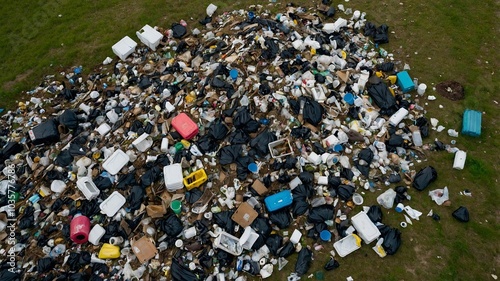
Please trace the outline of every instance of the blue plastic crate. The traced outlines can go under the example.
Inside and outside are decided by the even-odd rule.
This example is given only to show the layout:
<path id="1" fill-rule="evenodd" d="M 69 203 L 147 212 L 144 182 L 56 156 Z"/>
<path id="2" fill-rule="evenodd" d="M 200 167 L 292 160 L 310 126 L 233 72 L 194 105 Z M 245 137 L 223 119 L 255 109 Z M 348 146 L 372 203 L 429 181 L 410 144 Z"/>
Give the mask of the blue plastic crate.
<path id="1" fill-rule="evenodd" d="M 477 137 L 481 135 L 481 131 L 482 113 L 478 111 L 466 109 L 463 115 L 463 119 L 462 134 Z"/>
<path id="2" fill-rule="evenodd" d="M 403 93 L 405 93 L 415 89 L 415 86 L 407 71 L 402 71 L 397 73 L 397 84 L 401 89 Z"/>
<path id="3" fill-rule="evenodd" d="M 290 190 L 285 190 L 278 193 L 269 196 L 264 199 L 265 204 L 268 211 L 271 212 L 275 211 L 292 204 L 293 198 L 292 194 Z"/>

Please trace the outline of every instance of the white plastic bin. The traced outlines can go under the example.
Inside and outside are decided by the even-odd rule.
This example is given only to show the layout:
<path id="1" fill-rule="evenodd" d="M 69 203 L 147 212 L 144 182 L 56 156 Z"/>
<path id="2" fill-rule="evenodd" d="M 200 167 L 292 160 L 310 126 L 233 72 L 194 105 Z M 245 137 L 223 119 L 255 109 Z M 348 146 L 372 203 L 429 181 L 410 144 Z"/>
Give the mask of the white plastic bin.
<path id="1" fill-rule="evenodd" d="M 149 25 L 145 25 L 141 30 L 136 32 L 137 37 L 139 38 L 141 42 L 150 48 L 155 52 L 156 48 L 160 43 L 163 36 L 162 34 Z"/>
<path id="2" fill-rule="evenodd" d="M 101 213 L 105 214 L 109 217 L 113 217 L 118 211 L 126 202 L 126 198 L 118 192 L 114 191 L 109 197 L 100 204 Z"/>
<path id="3" fill-rule="evenodd" d="M 270 153 L 273 158 L 278 158 L 285 157 L 292 154 L 293 150 L 289 140 L 287 139 L 279 139 L 281 140 L 274 141 L 268 144 L 268 146 Z"/>
<path id="4" fill-rule="evenodd" d="M 163 170 L 164 174 L 164 179 L 166 187 L 169 192 L 175 192 L 175 191 L 183 188 L 184 187 L 183 180 L 182 168 L 181 164 L 177 163 L 171 165 L 165 166 Z"/>
<path id="5" fill-rule="evenodd" d="M 381 234 L 378 229 L 365 212 L 362 211 L 357 214 L 351 218 L 352 224 L 356 230 L 360 238 L 367 244 L 369 244 L 377 239 Z"/>
<path id="6" fill-rule="evenodd" d="M 82 177 L 77 180 L 77 186 L 82 193 L 83 193 L 87 200 L 91 200 L 99 196 L 100 192 L 100 191 L 97 187 L 93 182 L 91 178 L 87 177 Z"/>
<path id="7" fill-rule="evenodd" d="M 243 248 L 238 238 L 231 235 L 225 232 L 221 232 L 219 236 L 214 240 L 213 246 L 235 256 L 238 256 L 242 254 Z"/>
<path id="8" fill-rule="evenodd" d="M 455 153 L 455 154 L 453 166 L 454 169 L 462 170 L 464 167 L 466 159 L 466 152 L 461 150 L 460 150 Z"/>
<path id="9" fill-rule="evenodd" d="M 111 47 L 113 51 L 121 60 L 125 61 L 128 56 L 132 54 L 135 50 L 137 43 L 128 36 L 125 36 L 119 41 Z"/>
<path id="10" fill-rule="evenodd" d="M 153 142 L 153 141 L 150 137 L 149 139 L 149 134 L 145 133 L 143 133 L 143 134 L 133 141 L 132 144 L 135 148 L 141 152 L 144 152 L 152 146 Z"/>
<path id="11" fill-rule="evenodd" d="M 334 243 L 334 247 L 337 253 L 340 257 L 344 257 L 358 249 L 361 248 L 361 240 L 358 236 L 354 234 L 351 234 Z"/>
<path id="12" fill-rule="evenodd" d="M 129 161 L 130 159 L 128 155 L 124 152 L 122 150 L 118 149 L 103 163 L 103 168 L 112 175 L 116 175 Z"/>
<path id="13" fill-rule="evenodd" d="M 259 237 L 259 236 L 250 226 L 246 226 L 244 232 L 239 239 L 240 244 L 242 245 L 243 249 L 250 250 Z"/>

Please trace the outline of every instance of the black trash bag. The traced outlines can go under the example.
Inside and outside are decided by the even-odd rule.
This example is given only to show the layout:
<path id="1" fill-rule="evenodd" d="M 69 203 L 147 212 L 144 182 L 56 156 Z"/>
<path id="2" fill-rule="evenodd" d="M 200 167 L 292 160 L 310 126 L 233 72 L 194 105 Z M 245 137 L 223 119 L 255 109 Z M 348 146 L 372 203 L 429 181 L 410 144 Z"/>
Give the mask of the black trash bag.
<path id="1" fill-rule="evenodd" d="M 270 224 L 268 219 L 262 217 L 258 217 L 252 222 L 251 227 L 261 236 L 262 236 L 267 239 L 267 237 L 271 234 L 272 230 L 272 228 Z"/>
<path id="2" fill-rule="evenodd" d="M 389 139 L 389 140 L 386 141 L 386 145 L 390 147 L 402 147 L 404 142 L 404 140 L 402 136 L 401 135 L 393 134 L 392 134 Z"/>
<path id="3" fill-rule="evenodd" d="M 21 281 L 21 274 L 17 273 L 17 270 L 16 272 L 12 272 L 12 270 L 8 270 L 11 268 L 5 268 L 0 271 L 0 280 L 5 281 Z"/>
<path id="4" fill-rule="evenodd" d="M 402 179 L 400 174 L 398 173 L 394 173 L 390 174 L 390 175 L 388 179 L 388 182 L 393 183 L 397 183 L 401 181 Z"/>
<path id="5" fill-rule="evenodd" d="M 334 207 L 331 205 L 320 205 L 322 206 L 315 207 L 311 209 L 308 216 L 307 221 L 311 223 L 320 223 L 324 222 L 328 220 L 332 220 L 334 216 Z"/>
<path id="6" fill-rule="evenodd" d="M 80 144 L 73 142 L 72 142 L 68 150 L 71 156 L 81 156 L 86 155 L 86 151 Z"/>
<path id="7" fill-rule="evenodd" d="M 208 153 L 216 151 L 218 147 L 218 145 L 216 141 L 207 135 L 205 135 L 198 139 L 198 140 L 196 143 L 199 150 L 203 153 Z"/>
<path id="8" fill-rule="evenodd" d="M 309 185 L 313 184 L 314 180 L 314 175 L 311 173 L 306 171 L 299 173 L 299 178 L 304 185 Z"/>
<path id="9" fill-rule="evenodd" d="M 396 192 L 396 196 L 394 202 L 396 205 L 402 202 L 407 199 L 406 195 L 408 190 L 405 186 L 398 186 L 394 189 Z"/>
<path id="10" fill-rule="evenodd" d="M 234 213 L 234 211 L 223 211 L 213 215 L 214 220 L 216 224 L 220 226 L 227 232 L 231 234 L 234 234 L 235 223 L 231 218 Z"/>
<path id="11" fill-rule="evenodd" d="M 372 205 L 367 213 L 368 216 L 373 223 L 381 222 L 382 220 L 383 214 L 380 206 L 378 205 Z"/>
<path id="12" fill-rule="evenodd" d="M 279 249 L 278 254 L 279 257 L 287 258 L 288 257 L 294 253 L 295 253 L 295 247 L 293 243 L 289 241 L 285 243 L 281 249 Z"/>
<path id="13" fill-rule="evenodd" d="M 398 229 L 389 227 L 382 227 L 380 230 L 382 238 L 384 239 L 382 246 L 387 254 L 389 255 L 393 255 L 396 253 L 400 246 L 402 242 L 401 237 L 401 233 Z"/>
<path id="14" fill-rule="evenodd" d="M 277 256 L 280 248 L 281 248 L 283 242 L 283 238 L 281 235 L 277 234 L 271 234 L 266 240 L 265 244 L 269 249 L 271 254 L 275 256 Z"/>
<path id="15" fill-rule="evenodd" d="M 59 123 L 63 125 L 69 129 L 74 130 L 78 128 L 78 123 L 79 125 L 78 119 L 76 113 L 72 110 L 65 110 L 58 118 Z"/>
<path id="16" fill-rule="evenodd" d="M 207 249 L 203 249 L 201 253 L 198 256 L 198 260 L 201 266 L 207 269 L 210 269 L 213 265 L 213 261 L 212 257 L 208 255 L 208 251 Z"/>
<path id="17" fill-rule="evenodd" d="M 469 220 L 469 212 L 467 208 L 463 206 L 461 206 L 451 214 L 456 219 L 461 222 L 468 222 Z"/>
<path id="18" fill-rule="evenodd" d="M 261 124 L 258 121 L 254 120 L 250 120 L 243 129 L 244 132 L 248 134 L 254 133 L 258 131 Z"/>
<path id="19" fill-rule="evenodd" d="M 51 119 L 37 126 L 30 131 L 29 137 L 34 145 L 45 144 L 52 144 L 58 142 L 60 139 L 60 137 L 56 122 L 52 119 Z"/>
<path id="20" fill-rule="evenodd" d="M 99 205 L 98 200 L 89 200 L 91 201 L 87 201 L 83 204 L 81 204 L 81 208 L 80 210 L 83 216 L 91 217 L 95 215 L 100 213 L 100 209 Z"/>
<path id="21" fill-rule="evenodd" d="M 283 209 L 272 212 L 269 213 L 269 218 L 271 221 L 273 223 L 281 229 L 285 229 L 286 228 L 291 224 L 292 220 L 288 208 L 284 208 L 286 209 Z"/>
<path id="22" fill-rule="evenodd" d="M 420 127 L 420 130 L 422 138 L 425 138 L 429 136 L 429 127 L 428 125 L 424 125 Z"/>
<path id="23" fill-rule="evenodd" d="M 172 24 L 171 28 L 173 32 L 173 37 L 177 39 L 182 38 L 186 33 L 186 27 L 185 27 L 182 25 L 177 23 L 173 23 L 175 24 Z"/>
<path id="24" fill-rule="evenodd" d="M 381 81 L 376 84 L 369 84 L 368 91 L 369 95 L 373 100 L 377 106 L 381 109 L 381 113 L 384 115 L 390 115 L 395 112 L 396 106 L 396 100 L 390 91 L 387 85 Z"/>
<path id="25" fill-rule="evenodd" d="M 306 247 L 303 247 L 300 251 L 298 255 L 297 261 L 295 267 L 295 271 L 299 277 L 305 274 L 306 274 L 310 267 L 312 260 L 312 251 Z"/>
<path id="26" fill-rule="evenodd" d="M 293 197 L 296 198 L 305 198 L 302 200 L 306 200 L 306 198 L 310 198 L 314 195 L 314 191 L 315 191 L 312 185 L 310 184 L 298 184 L 292 191 Z"/>
<path id="27" fill-rule="evenodd" d="M 271 142 L 276 141 L 277 139 L 276 135 L 274 133 L 270 132 L 266 129 L 256 137 L 249 142 L 250 146 L 256 150 L 258 156 L 263 157 L 265 157 L 269 152 L 268 144 Z"/>
<path id="28" fill-rule="evenodd" d="M 293 169 L 295 168 L 298 161 L 297 158 L 294 157 L 289 155 L 285 160 L 283 167 L 283 168 L 288 170 Z"/>
<path id="29" fill-rule="evenodd" d="M 342 182 L 340 178 L 341 177 L 337 177 L 332 174 L 331 173 L 328 177 L 328 187 L 337 190 L 339 186 L 340 186 Z"/>
<path id="30" fill-rule="evenodd" d="M 328 225 L 325 224 L 327 223 L 322 222 L 320 223 L 315 223 L 313 228 L 310 229 L 307 234 L 307 237 L 317 240 L 319 238 L 319 234 L 324 230 L 328 230 Z"/>
<path id="31" fill-rule="evenodd" d="M 373 159 L 374 155 L 373 151 L 369 148 L 363 148 L 358 155 L 358 159 L 355 164 L 357 168 L 361 173 L 363 176 L 368 177 L 370 169 L 370 165 Z M 364 163 L 360 163 L 362 162 L 363 159 Z"/>
<path id="32" fill-rule="evenodd" d="M 340 266 L 339 262 L 332 257 L 330 257 L 330 260 L 324 265 L 324 269 L 328 271 L 334 270 L 335 269 L 339 267 Z"/>
<path id="33" fill-rule="evenodd" d="M 242 151 L 242 146 L 240 145 L 229 145 L 231 146 L 226 146 L 220 149 L 218 153 L 219 161 L 220 164 L 223 165 L 230 164 L 234 162 L 239 158 Z"/>
<path id="34" fill-rule="evenodd" d="M 249 122 L 254 119 L 252 119 L 250 112 L 247 107 L 240 107 L 234 115 L 233 120 L 233 125 L 237 128 L 244 129 L 248 122 Z"/>
<path id="35" fill-rule="evenodd" d="M 183 266 L 176 260 L 178 259 L 174 259 L 173 258 L 172 263 L 170 270 L 171 276 L 173 281 L 200 281 L 204 280 L 204 276 L 195 273 L 190 270 L 190 269 Z"/>
<path id="36" fill-rule="evenodd" d="M 385 24 L 383 24 L 377 28 L 376 33 L 373 37 L 374 41 L 374 43 L 379 44 L 389 43 L 388 32 L 389 27 Z"/>
<path id="37" fill-rule="evenodd" d="M 305 121 L 315 126 L 317 126 L 322 120 L 322 116 L 324 112 L 324 108 L 317 102 L 311 99 L 308 98 L 304 98 L 305 102 L 303 110 L 303 115 L 304 121 Z"/>
<path id="38" fill-rule="evenodd" d="M 330 7 L 326 13 L 326 16 L 329 17 L 334 17 L 335 13 L 335 9 L 334 6 L 330 6 Z"/>
<path id="39" fill-rule="evenodd" d="M 81 254 L 76 252 L 71 252 L 73 253 L 70 253 L 67 263 L 69 266 L 71 271 L 77 271 L 81 269 L 82 267 L 83 266 L 87 264 L 81 263 Z M 90 255 L 89 257 L 89 264 L 90 262 Z"/>
<path id="40" fill-rule="evenodd" d="M 34 226 L 35 226 L 34 221 L 34 211 L 35 211 L 33 206 L 28 206 L 24 211 L 24 213 L 20 220 L 18 225 L 20 229 L 28 229 Z"/>
<path id="41" fill-rule="evenodd" d="M 353 179 L 354 175 L 354 174 L 351 169 L 345 168 L 344 167 L 341 171 L 341 175 L 340 173 L 341 178 L 345 178 L 350 181 Z"/>
<path id="42" fill-rule="evenodd" d="M 291 135 L 296 138 L 309 139 L 311 131 L 312 130 L 306 127 L 302 126 L 301 127 L 297 127 L 292 129 L 291 131 Z"/>
<path id="43" fill-rule="evenodd" d="M 129 204 L 129 208 L 132 213 L 139 209 L 144 200 L 146 194 L 145 189 L 139 186 L 133 186 L 129 195 L 127 199 L 127 201 Z"/>
<path id="44" fill-rule="evenodd" d="M 130 173 L 128 174 L 121 174 L 118 179 L 118 181 L 117 188 L 122 190 L 127 189 L 127 187 L 136 185 L 137 184 L 134 173 Z"/>
<path id="45" fill-rule="evenodd" d="M 259 263 L 250 259 L 248 260 L 243 260 L 243 265 L 242 263 L 243 268 L 242 271 L 250 274 L 255 276 L 259 274 L 260 272 L 260 267 Z"/>
<path id="46" fill-rule="evenodd" d="M 36 271 L 40 274 L 50 271 L 55 266 L 55 262 L 53 258 L 49 257 L 44 257 L 46 258 L 39 259 L 37 265 Z"/>
<path id="47" fill-rule="evenodd" d="M 261 85 L 260 83 L 259 90 L 259 94 L 264 95 L 269 95 L 271 92 L 271 88 L 268 83 L 262 83 Z"/>
<path id="48" fill-rule="evenodd" d="M 186 201 L 190 204 L 192 204 L 199 200 L 203 194 L 203 192 L 199 189 L 197 187 L 186 192 Z"/>
<path id="49" fill-rule="evenodd" d="M 296 218 L 304 214 L 308 211 L 309 207 L 309 203 L 305 200 L 308 198 L 304 197 L 297 197 L 296 199 L 295 195 L 293 200 L 292 207 L 292 213 L 295 219 Z"/>
<path id="50" fill-rule="evenodd" d="M 23 151 L 23 146 L 20 144 L 16 142 L 8 142 L 3 148 L 0 152 L 0 163 L 2 163 L 11 156 Z"/>
<path id="51" fill-rule="evenodd" d="M 65 167 L 69 165 L 73 162 L 74 158 L 69 151 L 70 150 L 64 150 L 60 152 L 55 161 L 55 164 L 61 167 Z"/>
<path id="52" fill-rule="evenodd" d="M 199 22 L 201 25 L 205 25 L 211 22 L 212 21 L 212 17 L 206 16 L 203 20 L 199 20 Z"/>
<path id="53" fill-rule="evenodd" d="M 355 191 L 355 188 L 350 185 L 340 185 L 337 191 L 337 193 L 340 199 L 346 201 L 350 200 Z"/>
<path id="54" fill-rule="evenodd" d="M 75 273 L 68 277 L 70 278 L 66 279 L 69 281 L 84 281 L 88 280 L 92 281 L 96 279 L 89 280 L 90 276 L 85 272 L 77 272 L 79 273 Z M 99 279 L 101 279 L 100 277 Z"/>
<path id="55" fill-rule="evenodd" d="M 98 189 L 102 191 L 108 189 L 112 187 L 112 183 L 109 177 L 99 176 L 97 178 L 93 180 L 94 183 Z"/>
<path id="56" fill-rule="evenodd" d="M 236 130 L 230 134 L 228 141 L 233 145 L 236 144 L 246 144 L 250 139 L 249 135 L 243 130 L 242 129 L 238 129 Z"/>
<path id="57" fill-rule="evenodd" d="M 214 120 L 210 126 L 208 130 L 208 135 L 212 137 L 213 139 L 218 140 L 222 140 L 225 138 L 229 131 L 228 127 L 224 124 L 220 118 Z"/>
<path id="58" fill-rule="evenodd" d="M 428 185 L 437 179 L 437 172 L 432 166 L 428 166 L 426 167 L 421 169 L 415 176 L 412 183 L 413 187 L 420 191 L 424 190 Z"/>
<path id="59" fill-rule="evenodd" d="M 385 62 L 380 64 L 379 64 L 375 67 L 379 70 L 388 73 L 392 73 L 394 70 L 394 63 L 390 62 Z"/>
<path id="60" fill-rule="evenodd" d="M 159 221 L 158 222 L 158 226 L 160 230 L 161 230 L 170 237 L 175 237 L 180 234 L 183 230 L 183 225 L 181 220 L 176 215 L 172 214 L 166 218 Z"/>
<path id="61" fill-rule="evenodd" d="M 147 171 L 142 175 L 140 179 L 141 185 L 144 189 L 145 188 L 151 185 L 157 180 L 161 177 L 161 172 L 162 172 L 160 168 L 156 166 L 154 166 L 154 167 Z"/>
<path id="62" fill-rule="evenodd" d="M 151 80 L 146 75 L 142 75 L 140 78 L 139 84 L 138 85 L 141 90 L 144 90 L 150 87 L 152 84 Z"/>

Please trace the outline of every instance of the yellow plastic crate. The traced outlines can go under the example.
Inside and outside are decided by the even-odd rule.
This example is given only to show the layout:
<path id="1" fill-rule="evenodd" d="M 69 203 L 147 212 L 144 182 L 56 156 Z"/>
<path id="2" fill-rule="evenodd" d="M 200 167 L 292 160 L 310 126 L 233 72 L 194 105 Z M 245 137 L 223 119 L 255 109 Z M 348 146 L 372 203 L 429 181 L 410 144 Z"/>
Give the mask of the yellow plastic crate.
<path id="1" fill-rule="evenodd" d="M 208 178 L 204 169 L 200 169 L 190 174 L 186 177 L 183 179 L 184 185 L 188 191 L 189 190 L 198 187 L 208 180 Z"/>

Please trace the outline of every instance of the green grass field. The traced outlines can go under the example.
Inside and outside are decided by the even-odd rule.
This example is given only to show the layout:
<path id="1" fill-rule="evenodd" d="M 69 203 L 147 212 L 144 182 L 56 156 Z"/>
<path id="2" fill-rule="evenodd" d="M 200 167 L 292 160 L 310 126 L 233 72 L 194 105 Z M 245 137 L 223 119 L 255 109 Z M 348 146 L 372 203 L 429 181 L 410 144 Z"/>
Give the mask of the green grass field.
<path id="1" fill-rule="evenodd" d="M 352 0 L 348 2 L 333 1 L 367 13 L 367 19 L 377 24 L 386 23 L 390 28 L 390 43 L 383 46 L 399 60 L 410 65 L 410 74 L 428 85 L 428 93 L 438 97 L 435 101 L 422 100 L 427 110 L 426 116 L 437 118 L 444 127 L 461 131 L 461 116 L 465 108 L 483 111 L 482 135 L 478 138 L 459 135 L 456 146 L 468 152 L 465 170 L 452 170 L 453 155 L 444 151 L 429 153 L 414 169 L 432 164 L 438 171 L 438 180 L 427 190 L 422 192 L 411 190 L 411 206 L 423 212 L 421 219 L 402 231 L 403 244 L 396 255 L 380 259 L 367 245 L 345 258 L 339 258 L 340 268 L 325 274 L 325 280 L 343 280 L 350 275 L 356 280 L 426 280 L 430 281 L 457 280 L 493 280 L 491 273 L 500 276 L 499 210 L 498 205 L 499 200 L 500 148 L 498 115 L 500 111 L 499 57 L 500 5 L 496 0 L 473 1 L 459 0 L 368 1 Z M 135 39 L 135 32 L 145 24 L 167 27 L 183 18 L 193 27 L 201 28 L 197 21 L 205 16 L 205 7 L 212 2 L 219 7 L 218 13 L 247 7 L 252 4 L 262 4 L 273 12 L 282 11 L 287 2 L 278 0 L 275 5 L 267 6 L 269 1 L 236 1 L 229 4 L 225 1 L 172 1 L 145 0 L 71 1 L 67 0 L 47 1 L 30 1 L 22 0 L 3 3 L 0 13 L 0 108 L 14 108 L 15 102 L 24 96 L 20 93 L 34 88 L 45 75 L 55 74 L 81 64 L 87 74 L 108 56 L 114 57 L 110 47 L 126 34 Z M 449 101 L 432 90 L 433 85 L 445 80 L 455 80 L 465 85 L 466 99 L 459 101 Z M 427 191 L 445 186 L 449 187 L 452 207 L 438 206 L 430 200 Z M 309 273 L 313 273 L 321 269 L 328 259 L 330 245 L 323 250 L 314 253 L 314 261 Z M 471 214 L 471 222 L 463 224 L 452 218 L 451 213 L 460 205 L 467 206 Z M 404 218 L 393 210 L 384 210 L 384 223 L 396 227 Z M 296 254 L 282 272 L 275 272 L 269 280 L 284 280 L 294 269 Z M 435 137 L 447 144 L 451 139 L 445 131 L 438 133 L 434 132 L 423 142 L 432 143 Z M 438 223 L 425 216 L 431 208 L 442 217 Z M 374 203 L 378 192 L 365 195 L 365 204 Z M 311 7 L 319 2 L 301 1 L 293 2 Z M 464 189 L 472 190 L 472 197 L 458 195 Z"/>

